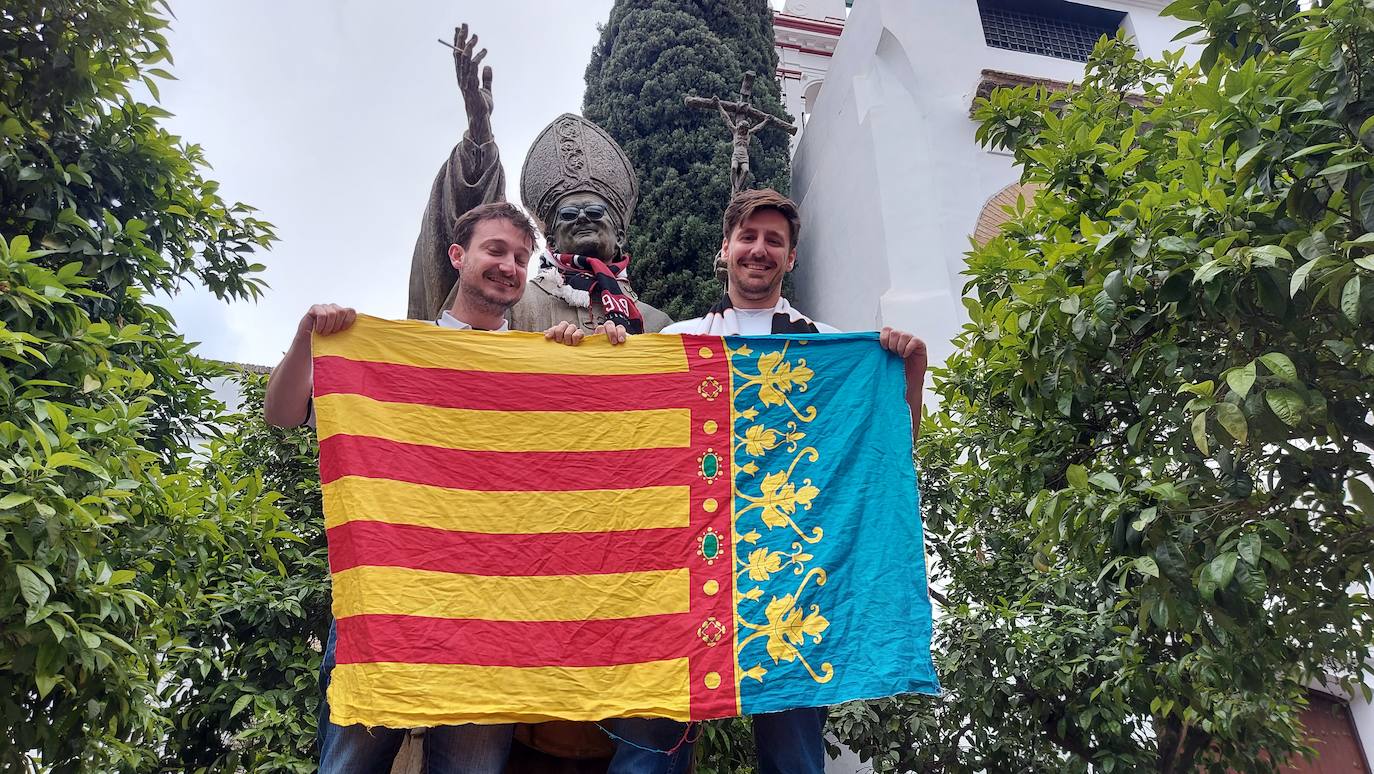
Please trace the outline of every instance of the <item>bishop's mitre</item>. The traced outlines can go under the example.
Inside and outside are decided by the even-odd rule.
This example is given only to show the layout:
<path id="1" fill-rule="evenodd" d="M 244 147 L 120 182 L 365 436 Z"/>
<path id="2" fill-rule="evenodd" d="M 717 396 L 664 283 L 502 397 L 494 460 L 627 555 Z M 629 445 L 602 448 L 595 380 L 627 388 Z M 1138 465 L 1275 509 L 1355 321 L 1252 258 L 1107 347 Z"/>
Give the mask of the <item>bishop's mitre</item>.
<path id="1" fill-rule="evenodd" d="M 565 112 L 555 119 L 536 138 L 524 162 L 520 183 L 521 197 L 525 205 L 547 227 L 551 222 L 557 202 L 567 194 L 591 192 L 608 201 L 622 229 L 628 226 L 638 199 L 638 183 L 633 167 L 621 148 L 606 131 L 583 117 Z"/>

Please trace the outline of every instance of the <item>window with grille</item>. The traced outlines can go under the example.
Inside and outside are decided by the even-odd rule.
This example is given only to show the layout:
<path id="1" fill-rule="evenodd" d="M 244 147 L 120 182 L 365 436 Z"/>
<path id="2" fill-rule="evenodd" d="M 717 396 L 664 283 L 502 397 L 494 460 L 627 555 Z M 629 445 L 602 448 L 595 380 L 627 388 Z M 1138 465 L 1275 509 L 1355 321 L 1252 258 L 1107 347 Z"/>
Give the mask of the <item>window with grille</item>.
<path id="1" fill-rule="evenodd" d="M 991 47 L 1042 55 L 1084 63 L 1100 37 L 1115 35 L 1126 17 L 1126 13 L 1062 0 L 977 0 L 986 42 Z"/>

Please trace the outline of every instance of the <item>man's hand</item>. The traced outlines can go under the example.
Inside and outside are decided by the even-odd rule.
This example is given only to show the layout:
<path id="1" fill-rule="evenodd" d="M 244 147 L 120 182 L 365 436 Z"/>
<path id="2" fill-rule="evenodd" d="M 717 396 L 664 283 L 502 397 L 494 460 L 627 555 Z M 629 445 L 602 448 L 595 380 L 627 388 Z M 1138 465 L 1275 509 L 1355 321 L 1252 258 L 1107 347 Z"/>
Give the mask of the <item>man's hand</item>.
<path id="1" fill-rule="evenodd" d="M 922 375 L 926 369 L 928 356 L 925 342 L 913 334 L 888 327 L 884 327 L 880 333 L 880 343 L 883 348 L 899 356 L 906 362 L 908 369 L 918 368 Z"/>
<path id="2" fill-rule="evenodd" d="M 356 319 L 356 311 L 351 308 L 344 307 L 334 304 L 317 304 L 311 306 L 298 324 L 297 337 L 308 337 L 312 332 L 323 335 L 327 335 L 340 332 L 352 326 Z"/>
<path id="3" fill-rule="evenodd" d="M 565 321 L 559 323 L 545 331 L 545 339 L 571 346 L 575 346 L 581 343 L 586 336 L 577 324 Z M 594 329 L 591 335 L 606 335 L 612 345 L 621 345 L 627 341 L 628 335 L 624 327 L 611 321 L 606 321 Z"/>
<path id="4" fill-rule="evenodd" d="M 906 375 L 906 399 L 911 413 L 913 426 L 913 443 L 919 434 L 922 411 L 924 381 L 928 363 L 927 347 L 924 341 L 910 333 L 884 327 L 880 333 L 880 343 L 883 348 L 903 358 Z"/>
<path id="5" fill-rule="evenodd" d="M 468 37 L 468 25 L 464 24 L 454 30 L 453 55 L 458 84 L 463 97 L 468 121 L 468 133 L 471 140 L 479 145 L 493 140 L 490 118 L 493 108 L 493 101 L 491 91 L 492 71 L 489 66 L 481 67 L 481 61 L 486 55 L 486 49 L 477 50 L 478 36 Z"/>

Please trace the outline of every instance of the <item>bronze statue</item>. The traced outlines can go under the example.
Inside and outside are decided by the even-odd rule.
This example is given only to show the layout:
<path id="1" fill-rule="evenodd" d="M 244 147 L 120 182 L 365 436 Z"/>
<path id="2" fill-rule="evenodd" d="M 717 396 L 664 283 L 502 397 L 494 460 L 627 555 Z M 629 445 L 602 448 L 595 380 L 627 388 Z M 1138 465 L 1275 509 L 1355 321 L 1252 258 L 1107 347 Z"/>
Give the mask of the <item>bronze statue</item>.
<path id="1" fill-rule="evenodd" d="M 544 226 L 549 251 L 593 257 L 613 266 L 625 267 L 626 236 L 638 196 L 637 178 L 627 156 L 605 131 L 580 116 L 565 113 L 554 120 L 534 142 L 522 168 L 521 193 L 526 207 Z M 439 171 L 433 183 L 412 259 L 407 317 L 432 320 L 451 304 L 457 278 L 448 258 L 453 224 L 464 212 L 483 203 L 505 200 L 505 180 L 491 126 L 491 68 L 480 66 L 487 51 L 477 49 L 477 39 L 464 24 L 455 31 L 452 47 L 457 80 L 468 117 L 468 128 Z M 540 724 L 517 724 L 508 772 L 558 771 L 603 772 L 615 746 L 595 724 L 558 721 Z M 599 297 L 575 286 L 576 275 L 555 264 L 553 257 L 541 262 L 520 302 L 508 313 L 512 330 L 542 332 L 565 320 L 589 331 L 608 319 Z M 619 286 L 641 314 L 644 332 L 656 332 L 672 322 L 665 314 L 636 298 L 622 269 Z M 395 772 L 414 772 L 418 763 L 414 747 L 406 746 Z"/>
<path id="2" fill-rule="evenodd" d="M 627 231 L 639 190 L 634 172 L 619 146 L 602 129 L 580 117 L 565 113 L 546 128 L 531 148 L 522 172 L 522 195 L 528 208 L 544 226 L 549 249 L 555 253 L 572 253 L 623 264 Z M 407 316 L 413 319 L 432 319 L 451 304 L 458 277 L 448 258 L 453 223 L 466 211 L 482 203 L 505 200 L 505 180 L 490 123 L 492 68 L 480 66 L 487 50 L 477 50 L 478 38 L 464 24 L 455 30 L 452 48 L 458 84 L 468 117 L 468 129 L 440 169 L 432 185 L 412 259 Z M 599 299 L 563 281 L 568 275 L 543 262 L 520 303 L 511 309 L 511 328 L 539 332 L 565 320 L 590 330 L 607 319 Z M 623 273 L 618 282 L 641 313 L 645 332 L 656 332 L 671 322 L 662 312 L 638 300 Z M 570 218 L 560 221 L 558 212 L 567 209 Z M 599 212 L 607 216 L 599 219 L 589 216 Z"/>
<path id="3" fill-rule="evenodd" d="M 751 104 L 752 86 L 755 76 L 754 72 L 746 72 L 742 82 L 739 101 L 733 102 L 722 102 L 717 96 L 710 99 L 688 96 L 684 102 L 691 107 L 718 110 L 732 133 L 731 177 L 732 187 L 732 196 L 748 186 L 750 179 L 749 146 L 753 135 L 770 124 L 780 127 L 790 134 L 795 133 L 795 127 L 782 119 L 758 109 Z"/>
<path id="4" fill-rule="evenodd" d="M 505 179 L 490 121 L 493 104 L 491 89 L 492 68 L 480 66 L 487 50 L 477 50 L 478 36 L 469 36 L 467 24 L 455 29 L 452 47 L 456 76 L 467 114 L 468 128 L 441 167 L 432 185 L 413 255 L 410 275 L 407 318 L 432 320 L 451 303 L 450 294 L 455 287 L 457 273 L 450 264 L 447 253 L 452 241 L 452 227 L 459 216 L 481 203 L 505 200 Z"/>
<path id="5" fill-rule="evenodd" d="M 605 321 L 607 315 L 598 296 L 579 286 L 578 277 L 556 261 L 557 253 L 589 256 L 611 264 L 627 265 L 626 236 L 638 197 L 637 175 L 619 145 L 602 128 L 580 116 L 564 113 L 547 126 L 534 141 L 522 168 L 520 185 L 523 204 L 543 224 L 550 257 L 543 259 L 524 296 L 509 312 L 512 329 L 541 331 L 567 320 L 588 331 Z M 644 332 L 656 332 L 672 322 L 666 315 L 636 297 L 623 270 L 616 279 L 642 315 Z"/>

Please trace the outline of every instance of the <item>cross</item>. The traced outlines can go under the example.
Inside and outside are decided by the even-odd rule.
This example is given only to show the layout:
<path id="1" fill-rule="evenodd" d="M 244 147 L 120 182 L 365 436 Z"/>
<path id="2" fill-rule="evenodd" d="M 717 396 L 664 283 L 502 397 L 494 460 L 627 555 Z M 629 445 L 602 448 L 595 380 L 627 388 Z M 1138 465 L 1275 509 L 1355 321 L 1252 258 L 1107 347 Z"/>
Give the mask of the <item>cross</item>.
<path id="1" fill-rule="evenodd" d="M 686 105 L 695 108 L 719 111 L 732 134 L 731 176 L 732 196 L 748 185 L 750 178 L 749 145 L 753 135 L 770 124 L 780 127 L 790 134 L 795 133 L 796 128 L 778 117 L 760 110 L 751 104 L 753 82 L 756 76 L 754 72 L 745 72 L 741 86 L 739 101 L 725 102 L 718 97 L 706 98 L 691 96 L 685 98 Z"/>

